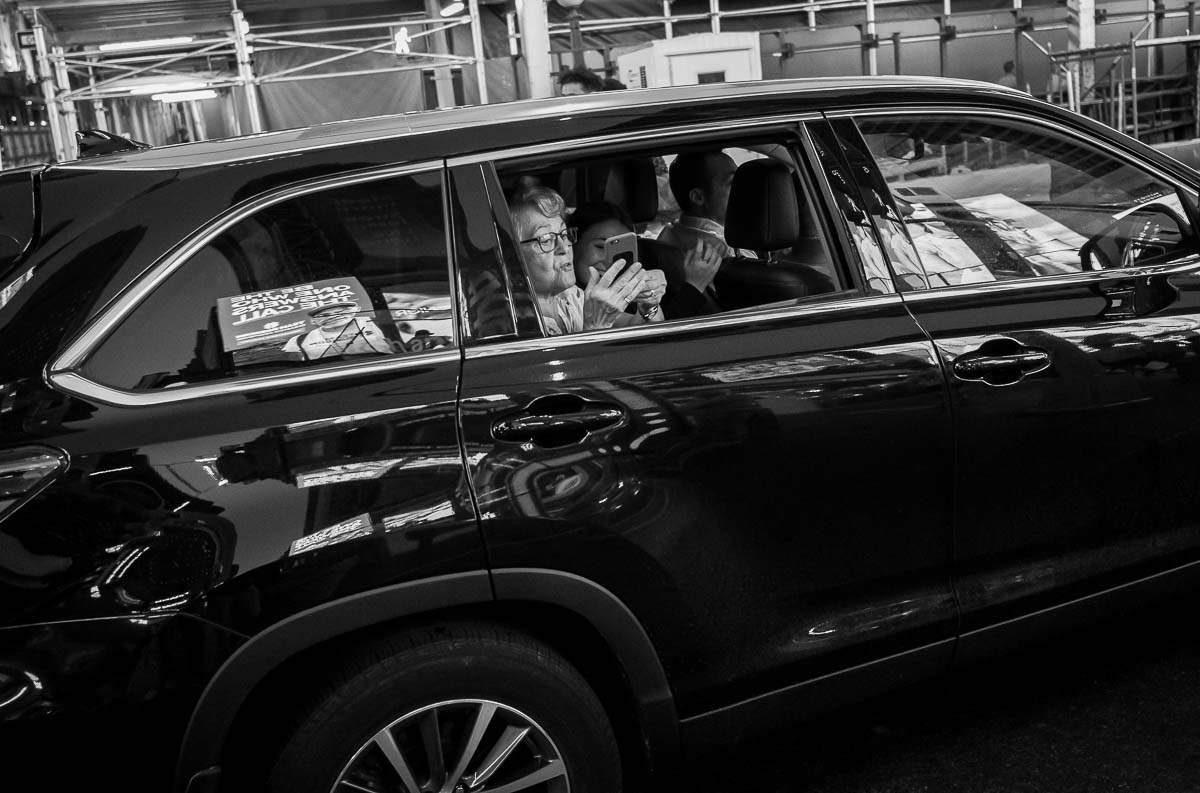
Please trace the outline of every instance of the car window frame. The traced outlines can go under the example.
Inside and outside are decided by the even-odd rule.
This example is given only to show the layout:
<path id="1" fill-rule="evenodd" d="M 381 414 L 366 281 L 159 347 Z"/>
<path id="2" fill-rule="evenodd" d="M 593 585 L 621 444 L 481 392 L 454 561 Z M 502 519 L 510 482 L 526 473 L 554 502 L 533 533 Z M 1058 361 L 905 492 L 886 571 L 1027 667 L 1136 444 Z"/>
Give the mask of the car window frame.
<path id="1" fill-rule="evenodd" d="M 911 116 L 926 113 L 932 116 L 968 116 L 974 119 L 990 119 L 1001 123 L 1016 120 L 1035 128 L 1049 130 L 1082 146 L 1091 146 L 1119 160 L 1133 159 L 1137 166 L 1179 191 L 1185 191 L 1200 200 L 1200 183 L 1192 185 L 1155 163 L 1104 139 L 1056 120 L 1033 114 L 1014 115 L 990 108 L 959 105 L 930 105 L 915 104 L 883 108 L 844 108 L 826 113 L 828 119 L 851 120 L 862 137 L 858 124 L 858 118 Z M 1082 270 L 1078 272 L 908 290 L 901 292 L 905 299 L 928 300 L 942 296 L 955 297 L 985 291 L 1023 291 L 1046 286 L 1108 281 L 1114 278 L 1128 278 L 1151 272 L 1183 272 L 1200 269 L 1200 250 L 1179 261 L 1100 270 Z M 1195 206 L 1182 201 L 1194 236 L 1200 244 L 1200 226 L 1196 226 Z M 895 211 L 899 211 L 889 189 L 886 199 Z M 885 180 L 873 156 L 874 175 Z M 888 256 L 889 267 L 895 267 Z"/>
<path id="2" fill-rule="evenodd" d="M 449 206 L 449 173 L 445 160 L 440 158 L 314 178 L 281 186 L 238 203 L 209 219 L 175 245 L 126 286 L 46 364 L 45 377 L 52 384 L 72 394 L 104 403 L 130 407 L 160 405 L 226 394 L 284 387 L 462 359 L 462 338 L 452 221 Z M 302 196 L 353 185 L 431 172 L 438 175 L 440 182 L 447 277 L 452 307 L 453 346 L 399 356 L 374 357 L 237 378 L 233 377 L 156 390 L 134 391 L 98 382 L 82 374 L 81 368 L 93 353 L 105 343 L 113 331 L 161 285 L 217 237 L 241 221 L 272 206 Z"/>
<path id="3" fill-rule="evenodd" d="M 677 125 L 631 133 L 592 136 L 570 140 L 521 146 L 447 159 L 447 168 L 480 163 L 489 171 L 488 184 L 500 184 L 497 167 L 507 162 L 547 155 L 565 159 L 612 154 L 653 145 L 690 144 L 713 140 L 729 141 L 731 134 L 743 131 L 754 138 L 774 134 L 786 135 L 799 167 L 805 170 L 806 185 L 812 188 L 822 230 L 828 232 L 826 241 L 833 263 L 850 281 L 847 288 L 797 303 L 767 304 L 702 316 L 676 319 L 667 322 L 584 331 L 556 336 L 547 335 L 539 317 L 542 335 L 521 334 L 515 339 L 480 340 L 468 347 L 467 356 L 484 353 L 488 344 L 506 345 L 523 342 L 566 344 L 582 343 L 600 338 L 614 340 L 649 331 L 659 335 L 703 327 L 727 327 L 753 323 L 763 318 L 809 312 L 815 307 L 823 308 L 858 301 L 874 301 L 880 298 L 895 298 L 895 294 L 875 295 L 866 292 L 856 255 L 851 255 L 846 234 L 821 168 L 816 161 L 805 123 L 825 120 L 821 110 L 740 119 L 714 130 L 711 125 Z M 503 195 L 496 195 L 492 201 L 493 219 L 498 229 L 512 237 L 514 233 L 507 204 Z M 504 265 L 523 267 L 519 261 Z M 520 255 L 515 249 L 505 257 Z"/>

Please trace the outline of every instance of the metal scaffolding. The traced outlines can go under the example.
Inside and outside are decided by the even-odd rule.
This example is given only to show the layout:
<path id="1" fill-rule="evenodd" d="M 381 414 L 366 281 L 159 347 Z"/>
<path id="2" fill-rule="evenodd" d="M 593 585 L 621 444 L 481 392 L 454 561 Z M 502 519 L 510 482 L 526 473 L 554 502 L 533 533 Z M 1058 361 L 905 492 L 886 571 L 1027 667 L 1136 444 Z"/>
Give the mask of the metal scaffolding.
<path id="1" fill-rule="evenodd" d="M 136 46 L 136 41 L 115 51 L 94 45 L 70 48 L 56 44 L 38 6 L 32 9 L 37 59 L 56 152 L 59 160 L 73 157 L 73 135 L 78 126 L 77 103 L 89 103 L 97 119 L 107 115 L 106 102 L 188 90 L 230 91 L 241 97 L 243 112 L 234 111 L 235 133 L 265 131 L 258 88 L 264 84 L 456 67 L 476 69 L 480 103 L 488 101 L 478 25 L 477 0 L 471 0 L 470 12 L 450 17 L 406 14 L 384 21 L 254 30 L 236 7 L 229 13 L 227 29 L 182 43 L 165 40 Z M 323 56 L 302 64 L 267 70 L 255 63 L 254 54 L 281 50 L 302 51 Z M 449 30 L 462 27 L 471 29 L 472 52 L 468 55 L 446 53 L 440 38 Z M 355 68 L 352 59 L 381 54 L 394 56 L 396 65 Z"/>
<path id="2" fill-rule="evenodd" d="M 261 132 L 266 127 L 259 91 L 266 84 L 426 69 L 434 73 L 439 107 L 448 104 L 447 69 L 473 69 L 481 103 L 489 101 L 480 2 L 497 9 L 495 33 L 502 49 L 507 20 L 511 83 L 502 99 L 550 95 L 557 69 L 588 58 L 590 67 L 615 73 L 614 49 L 650 37 L 672 38 L 687 33 L 754 29 L 762 36 L 764 63 L 776 64 L 776 77 L 807 73 L 795 65 L 836 57 L 843 72 L 908 74 L 923 59 L 934 67 L 918 73 L 961 76 L 974 41 L 993 40 L 992 50 L 1011 53 L 1018 85 L 1025 88 L 1048 72 L 1052 79 L 1029 90 L 1136 134 L 1145 128 L 1138 115 L 1154 89 L 1144 81 L 1162 71 L 1162 51 L 1181 43 L 1188 51 L 1191 93 L 1195 94 L 1195 2 L 1148 0 L 1106 4 L 1093 0 L 1016 0 L 823 0 L 754 3 L 736 0 L 648 0 L 635 6 L 647 15 L 616 15 L 598 0 L 586 0 L 567 22 L 548 0 L 469 0 L 465 12 L 443 18 L 441 0 L 404 0 L 381 15 L 345 23 L 311 24 L 322 16 L 315 0 L 17 0 L 35 35 L 38 78 L 48 108 L 55 148 L 60 158 L 70 157 L 79 118 L 104 122 L 131 99 L 172 86 L 199 85 L 222 93 L 234 132 Z M 184 32 L 194 35 L 186 44 L 151 44 L 114 51 L 102 49 L 103 43 Z M 1141 24 L 1140 30 L 1127 41 L 1096 46 L 1098 29 Z M 278 8 L 303 9 L 310 24 L 254 23 Z M 270 66 L 255 53 L 304 50 L 309 62 Z M 445 45 L 446 33 L 457 28 L 469 29 L 469 54 L 453 54 Z M 1169 35 L 1165 25 L 1187 18 L 1186 37 Z M 359 63 L 382 54 L 395 55 L 393 64 Z M 1049 37 L 1068 45 L 1056 52 L 1044 43 Z M 1200 114 L 1190 114 L 1200 135 Z"/>

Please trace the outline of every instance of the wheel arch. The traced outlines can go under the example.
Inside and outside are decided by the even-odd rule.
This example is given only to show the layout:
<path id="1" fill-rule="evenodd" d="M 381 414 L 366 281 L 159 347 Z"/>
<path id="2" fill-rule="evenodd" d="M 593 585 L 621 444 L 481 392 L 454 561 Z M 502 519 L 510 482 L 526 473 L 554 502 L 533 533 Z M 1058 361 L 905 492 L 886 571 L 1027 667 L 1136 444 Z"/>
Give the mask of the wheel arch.
<path id="1" fill-rule="evenodd" d="M 189 720 L 177 765 L 176 790 L 215 790 L 219 781 L 222 753 L 239 713 L 261 684 L 290 661 L 341 637 L 374 629 L 394 629 L 425 617 L 468 618 L 505 617 L 520 613 L 523 604 L 555 609 L 571 615 L 592 630 L 613 656 L 630 691 L 645 746 L 640 747 L 657 771 L 675 765 L 679 750 L 678 721 L 670 688 L 654 647 L 638 620 L 617 597 L 591 580 L 559 571 L 535 569 L 494 570 L 491 581 L 486 571 L 476 571 L 399 584 L 349 596 L 294 614 L 251 638 L 223 663 L 201 694 Z"/>
<path id="2" fill-rule="evenodd" d="M 589 579 L 561 571 L 528 568 L 494 569 L 493 582 L 498 604 L 536 603 L 556 606 L 580 617 L 599 637 L 613 655 L 632 696 L 643 741 L 642 754 L 650 766 L 647 770 L 657 778 L 669 775 L 680 761 L 680 745 L 679 723 L 673 695 L 664 669 L 653 643 L 638 619 L 615 594 Z"/>

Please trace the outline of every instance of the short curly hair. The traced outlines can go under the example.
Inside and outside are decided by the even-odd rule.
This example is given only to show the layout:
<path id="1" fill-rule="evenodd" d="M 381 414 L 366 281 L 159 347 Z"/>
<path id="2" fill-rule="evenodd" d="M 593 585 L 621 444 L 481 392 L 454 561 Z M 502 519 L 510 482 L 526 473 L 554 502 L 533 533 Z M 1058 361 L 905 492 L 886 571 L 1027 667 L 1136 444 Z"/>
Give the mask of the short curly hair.
<path id="1" fill-rule="evenodd" d="M 586 68 L 574 68 L 561 72 L 558 76 L 559 87 L 572 83 L 580 84 L 587 93 L 605 90 L 605 85 L 601 77 Z"/>
<path id="2" fill-rule="evenodd" d="M 540 214 L 546 218 L 563 217 L 566 207 L 565 201 L 558 192 L 550 188 L 542 186 L 534 186 L 516 195 L 509 208 L 511 214 L 517 227 L 518 236 L 524 238 L 531 229 L 523 228 L 529 215 Z"/>

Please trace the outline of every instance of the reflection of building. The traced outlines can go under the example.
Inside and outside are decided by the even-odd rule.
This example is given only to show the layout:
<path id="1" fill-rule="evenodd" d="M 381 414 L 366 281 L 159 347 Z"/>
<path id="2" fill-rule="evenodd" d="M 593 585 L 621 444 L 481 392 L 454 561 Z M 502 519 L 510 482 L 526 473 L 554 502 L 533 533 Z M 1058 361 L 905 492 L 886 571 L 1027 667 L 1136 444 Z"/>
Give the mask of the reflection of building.
<path id="1" fill-rule="evenodd" d="M 372 412 L 298 423 L 269 430 L 248 443 L 222 449 L 213 464 L 213 474 L 226 483 L 246 483 L 273 478 L 307 491 L 308 505 L 303 535 L 291 544 L 290 556 L 375 534 L 403 531 L 405 536 L 420 543 L 454 525 L 473 525 L 474 511 L 462 478 L 462 458 L 458 448 L 452 405 L 437 405 Z"/>
<path id="2" fill-rule="evenodd" d="M 22 71 L 0 74 L 0 168 L 8 169 L 47 161 L 53 157 L 53 142 L 49 128 L 46 107 L 35 84 L 29 82 Z"/>
<path id="3" fill-rule="evenodd" d="M 71 471 L 54 484 L 50 497 L 30 502 L 3 525 L 3 533 L 42 559 L 60 559 L 73 568 L 97 569 L 89 597 L 124 611 L 172 611 L 231 575 L 236 538 L 231 524 L 218 514 L 222 511 L 182 478 L 169 481 L 170 467 L 157 468 L 142 455 L 127 452 L 73 459 Z M 37 593 L 41 583 L 21 579 L 19 572 L 0 568 L 0 591 L 9 607 L 19 609 L 27 592 Z M 76 597 L 80 594 L 67 590 L 60 597 Z M 80 522 L 85 521 L 90 531 L 80 532 Z"/>

